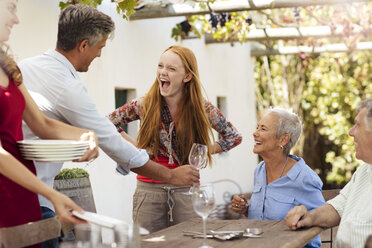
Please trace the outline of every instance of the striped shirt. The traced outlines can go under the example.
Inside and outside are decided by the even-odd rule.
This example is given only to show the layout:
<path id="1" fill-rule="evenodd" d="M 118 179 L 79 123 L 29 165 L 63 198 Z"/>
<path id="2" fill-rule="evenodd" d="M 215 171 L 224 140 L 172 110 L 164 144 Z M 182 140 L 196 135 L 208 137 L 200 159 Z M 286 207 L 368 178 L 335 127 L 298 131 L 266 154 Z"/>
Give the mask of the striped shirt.
<path id="1" fill-rule="evenodd" d="M 368 236 L 372 234 L 372 169 L 372 165 L 365 163 L 353 175 L 351 180 L 340 192 L 338 196 L 328 201 L 327 203 L 333 206 L 340 216 L 341 220 L 338 230 L 336 240 L 336 247 L 349 248 L 347 247 L 358 248 L 363 248 Z"/>

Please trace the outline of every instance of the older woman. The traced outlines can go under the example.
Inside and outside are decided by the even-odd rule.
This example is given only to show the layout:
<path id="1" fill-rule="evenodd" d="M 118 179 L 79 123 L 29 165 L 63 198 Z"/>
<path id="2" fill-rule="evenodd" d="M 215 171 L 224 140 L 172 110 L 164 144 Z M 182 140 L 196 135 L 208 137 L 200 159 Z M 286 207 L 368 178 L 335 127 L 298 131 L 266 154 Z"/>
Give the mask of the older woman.
<path id="1" fill-rule="evenodd" d="M 247 214 L 249 219 L 268 220 L 283 220 L 290 209 L 297 205 L 304 205 L 310 210 L 325 204 L 322 194 L 322 182 L 318 176 L 305 162 L 302 158 L 289 154 L 290 150 L 296 143 L 301 133 L 302 125 L 298 116 L 292 112 L 279 108 L 274 108 L 269 110 L 259 122 L 256 130 L 253 134 L 255 143 L 253 152 L 259 155 L 263 160 L 255 170 L 253 193 L 249 204 L 242 196 L 234 196 L 232 202 L 232 209 L 237 212 Z M 320 237 L 318 236 L 305 247 L 321 247 Z"/>

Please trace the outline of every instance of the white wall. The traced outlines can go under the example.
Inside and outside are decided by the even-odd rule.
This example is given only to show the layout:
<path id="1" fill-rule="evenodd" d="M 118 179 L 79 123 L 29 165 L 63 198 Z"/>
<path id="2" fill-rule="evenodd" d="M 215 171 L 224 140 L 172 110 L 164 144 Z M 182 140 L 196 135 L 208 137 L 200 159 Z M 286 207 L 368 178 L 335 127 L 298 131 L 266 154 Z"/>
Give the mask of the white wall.
<path id="1" fill-rule="evenodd" d="M 252 133 L 256 125 L 254 93 L 253 64 L 251 60 L 249 44 L 237 44 L 233 47 L 228 44 L 205 45 L 204 39 L 177 42 L 192 49 L 197 57 L 201 79 L 210 101 L 216 103 L 217 95 L 226 97 L 228 118 L 243 135 L 243 143 L 226 154 L 214 155 L 215 163 L 212 169 L 201 170 L 201 182 L 229 179 L 234 181 L 246 192 L 251 190 L 253 183 L 253 171 L 257 163 L 257 158 L 252 152 L 253 144 Z M 81 73 L 80 76 L 101 113 L 105 115 L 114 110 L 114 87 L 135 88 L 138 96 L 144 95 L 154 81 L 156 68 L 158 59 L 163 50 L 176 42 L 170 37 L 172 26 L 185 19 L 181 17 L 177 18 L 153 19 L 127 22 L 117 14 L 114 6 L 110 1 L 106 0 L 99 9 L 108 14 L 114 19 L 116 26 L 115 36 L 112 41 L 108 41 L 101 57 L 95 60 L 87 73 Z M 59 9 L 58 4 L 59 0 L 19 0 L 19 8 L 18 13 L 21 23 L 14 27 L 11 40 L 9 41 L 17 60 L 42 53 L 46 50 L 55 47 Z M 115 172 L 116 163 L 101 152 L 100 156 L 86 168 L 90 174 L 97 209 L 99 213 L 118 218 L 131 222 L 132 198 L 136 184 L 135 173 L 124 177 Z M 238 188 L 232 183 L 218 183 L 216 187 L 219 196 L 218 203 L 222 202 L 222 192 L 237 193 Z M 66 167 L 78 166 L 84 168 L 84 164 L 66 163 Z"/>

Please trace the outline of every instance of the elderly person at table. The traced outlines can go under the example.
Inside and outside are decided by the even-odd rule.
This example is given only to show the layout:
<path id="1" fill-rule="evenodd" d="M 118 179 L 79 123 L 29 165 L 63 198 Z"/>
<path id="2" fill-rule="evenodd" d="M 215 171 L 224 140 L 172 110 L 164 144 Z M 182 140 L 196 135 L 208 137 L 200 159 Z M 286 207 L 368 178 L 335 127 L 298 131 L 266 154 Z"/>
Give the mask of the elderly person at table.
<path id="1" fill-rule="evenodd" d="M 253 134 L 255 143 L 253 152 L 259 155 L 263 160 L 254 171 L 254 184 L 253 193 L 249 203 L 241 196 L 234 195 L 232 202 L 232 210 L 247 215 L 249 219 L 266 220 L 283 220 L 290 209 L 297 205 L 305 205 L 310 210 L 325 204 L 322 194 L 322 182 L 318 176 L 305 162 L 302 158 L 289 154 L 290 150 L 296 143 L 301 133 L 302 125 L 298 116 L 290 111 L 280 108 L 271 108 L 263 117 L 259 122 L 256 130 Z M 318 236 L 305 247 L 321 247 L 320 237 Z"/>
<path id="2" fill-rule="evenodd" d="M 356 144 L 356 158 L 364 162 L 353 175 L 349 183 L 341 190 L 339 195 L 328 201 L 326 205 L 310 211 L 303 206 L 297 206 L 290 211 L 285 219 L 286 223 L 291 229 L 295 230 L 302 227 L 319 226 L 327 228 L 339 225 L 336 240 L 337 247 L 347 247 L 360 248 L 364 247 L 367 237 L 372 234 L 372 212 L 371 208 L 372 196 L 372 97 L 363 101 L 357 109 L 357 115 L 355 119 L 355 124 L 348 133 L 353 137 Z"/>

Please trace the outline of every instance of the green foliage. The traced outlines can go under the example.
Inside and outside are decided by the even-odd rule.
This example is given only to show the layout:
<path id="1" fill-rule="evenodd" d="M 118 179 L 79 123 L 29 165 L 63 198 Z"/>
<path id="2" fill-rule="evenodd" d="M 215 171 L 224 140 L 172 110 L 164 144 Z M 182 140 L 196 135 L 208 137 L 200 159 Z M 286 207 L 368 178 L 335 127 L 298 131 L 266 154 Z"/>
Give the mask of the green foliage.
<path id="1" fill-rule="evenodd" d="M 361 162 L 356 160 L 354 156 L 355 151 L 353 139 L 347 134 L 354 122 L 355 110 L 361 101 L 372 96 L 371 75 L 372 69 L 370 56 L 372 52 L 356 52 L 351 54 L 323 54 L 312 61 L 314 65 L 307 73 L 308 73 L 310 87 L 303 93 L 303 102 L 306 107 L 310 107 L 309 111 L 311 119 L 323 126 L 318 130 L 321 134 L 326 136 L 338 149 L 327 153 L 326 161 L 333 164 L 333 170 L 327 175 L 327 180 L 342 183 L 350 180 L 352 174 Z"/>
<path id="2" fill-rule="evenodd" d="M 69 0 L 67 1 L 60 1 L 59 4 L 60 9 L 63 9 L 68 6 L 72 4 L 78 4 L 89 5 L 95 7 L 96 7 L 102 3 L 102 0 Z"/>
<path id="3" fill-rule="evenodd" d="M 117 0 L 116 3 L 116 7 L 117 13 L 121 15 L 124 19 L 128 20 L 128 17 L 135 12 L 134 9 L 136 5 L 136 0 Z M 102 0 L 70 0 L 66 1 L 60 1 L 59 4 L 60 9 L 63 9 L 68 6 L 72 4 L 78 4 L 89 5 L 95 7 L 102 4 Z"/>
<path id="4" fill-rule="evenodd" d="M 198 3 L 200 8 L 203 9 L 208 9 L 208 5 L 209 3 L 213 3 L 217 0 L 194 0 L 194 2 Z M 223 0 L 226 1 L 228 0 Z"/>
<path id="5" fill-rule="evenodd" d="M 70 169 L 65 169 L 61 170 L 59 174 L 55 177 L 55 180 L 69 179 L 76 178 L 82 178 L 86 177 L 89 178 L 89 174 L 86 170 L 79 168 L 74 168 Z"/>
<path id="6" fill-rule="evenodd" d="M 354 122 L 356 108 L 362 100 L 372 96 L 372 64 L 371 58 L 372 52 L 365 52 L 326 54 L 308 56 L 304 55 L 281 55 L 259 58 L 256 63 L 255 72 L 255 78 L 257 85 L 256 93 L 258 112 L 260 113 L 272 105 L 292 108 L 301 115 L 304 123 L 304 141 L 297 149 L 300 154 L 306 149 L 308 163 L 321 173 L 326 174 L 326 178 L 329 183 L 343 184 L 350 180 L 352 174 L 361 163 L 355 159 L 354 140 L 347 134 Z M 312 157 L 320 156 L 317 149 L 325 150 L 324 162 L 332 165 L 332 169 L 328 170 L 326 166 L 310 162 Z M 312 148 L 303 146 L 311 143 L 316 145 Z M 316 147 L 320 144 L 328 144 L 328 146 Z M 314 130 L 319 134 L 314 138 Z M 317 140 L 323 138 L 323 143 Z"/>
<path id="7" fill-rule="evenodd" d="M 134 0 L 118 0 L 117 3 L 117 11 L 124 19 L 128 20 L 128 17 L 135 12 L 134 9 L 136 5 L 136 1 Z"/>
<path id="8" fill-rule="evenodd" d="M 171 36 L 173 38 L 177 41 L 182 37 L 183 38 L 193 36 L 199 38 L 201 38 L 201 35 L 205 33 L 203 30 L 199 30 L 197 27 L 197 22 L 200 16 L 198 15 L 193 15 L 195 16 L 188 17 L 187 20 L 191 24 L 191 28 L 189 34 L 186 34 L 186 33 L 182 31 L 181 25 L 179 23 L 172 29 Z M 190 34 L 191 32 L 191 36 Z"/>

